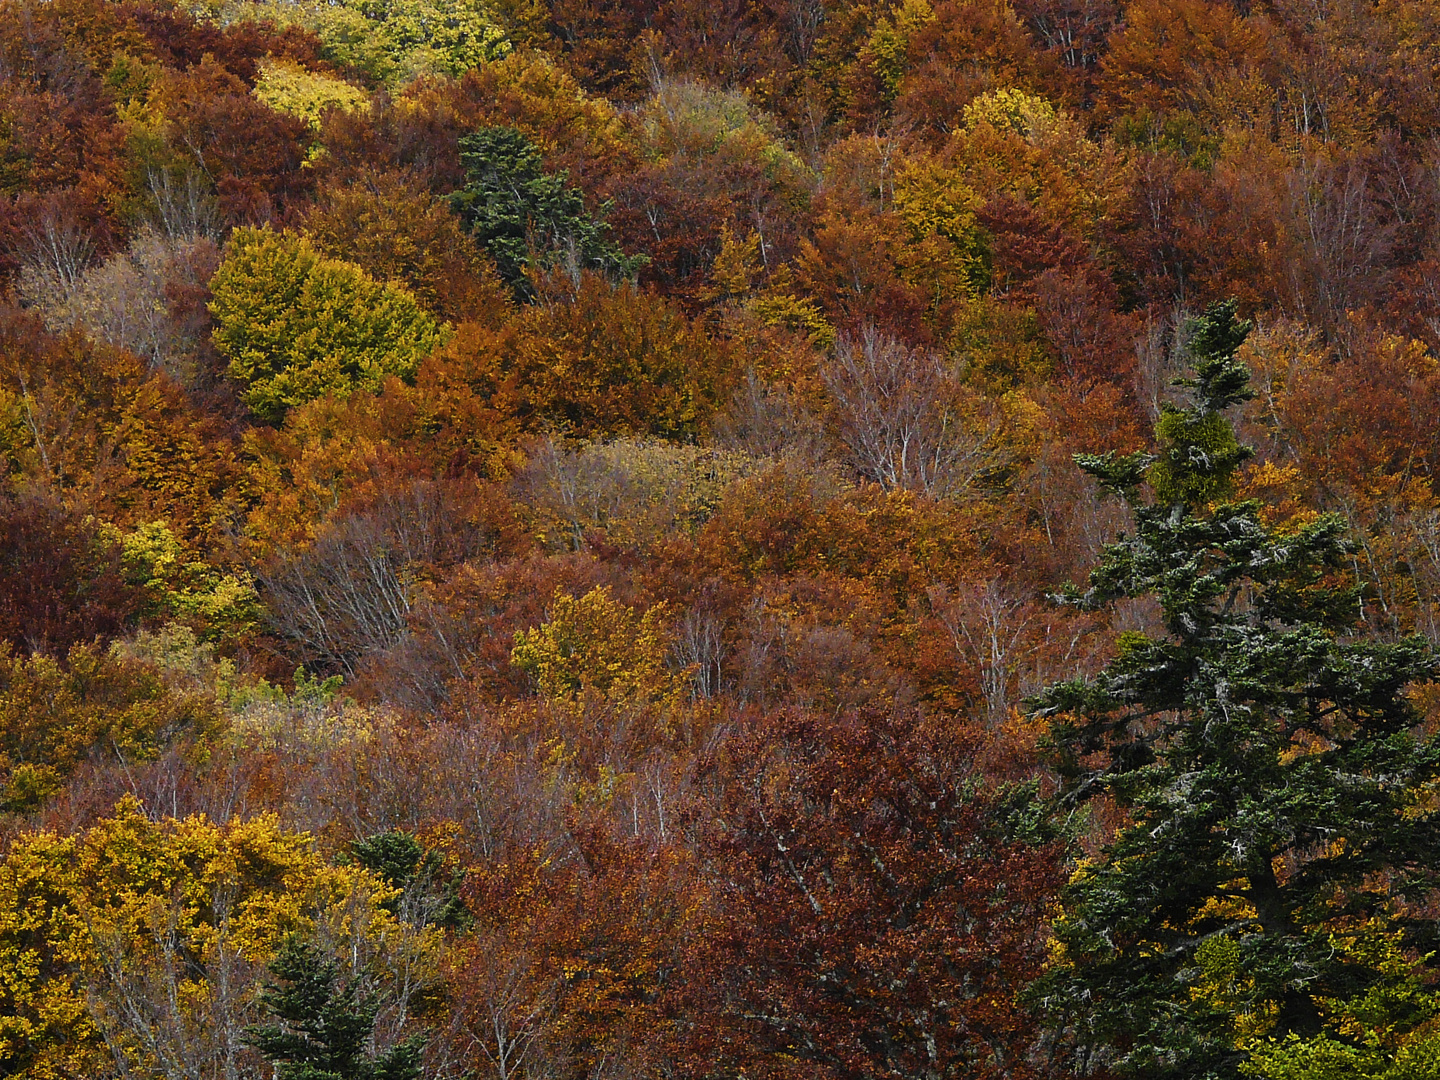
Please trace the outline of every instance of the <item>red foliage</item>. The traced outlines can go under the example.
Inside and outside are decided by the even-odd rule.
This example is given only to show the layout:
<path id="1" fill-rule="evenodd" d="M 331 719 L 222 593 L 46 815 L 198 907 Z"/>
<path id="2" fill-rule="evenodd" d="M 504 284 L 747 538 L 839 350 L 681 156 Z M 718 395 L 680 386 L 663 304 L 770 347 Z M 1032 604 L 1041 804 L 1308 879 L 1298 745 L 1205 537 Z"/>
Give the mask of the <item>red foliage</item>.
<path id="1" fill-rule="evenodd" d="M 718 1067 L 748 1075 L 778 1077 L 911 1076 L 927 1072 L 984 1077 L 1043 1076 L 1034 1056 L 1038 1031 L 1017 995 L 1045 964 L 1045 899 L 1062 880 L 1054 847 L 1033 846 L 1006 833 L 1010 810 L 1002 797 L 973 790 L 974 742 L 948 723 L 907 715 L 849 714 L 830 719 L 789 712 L 748 726 L 711 766 L 719 804 L 698 824 L 703 865 L 714 890 L 714 913 L 676 977 L 672 997 L 682 1071 L 703 1075 Z"/>
<path id="2" fill-rule="evenodd" d="M 0 641 L 30 652 L 64 654 L 71 645 L 112 636 L 132 625 L 145 599 L 143 591 L 126 583 L 122 575 L 118 548 L 99 539 L 93 520 L 66 509 L 53 499 L 38 494 L 15 497 L 0 496 Z"/>
<path id="3" fill-rule="evenodd" d="M 297 205 L 313 187 L 313 171 L 302 169 L 309 132 L 303 120 L 277 113 L 254 98 L 243 81 L 208 55 L 187 72 L 168 74 L 159 98 L 171 128 L 171 142 L 198 160 L 216 185 L 222 211 L 228 223 L 239 224 L 283 220 L 298 209 Z"/>

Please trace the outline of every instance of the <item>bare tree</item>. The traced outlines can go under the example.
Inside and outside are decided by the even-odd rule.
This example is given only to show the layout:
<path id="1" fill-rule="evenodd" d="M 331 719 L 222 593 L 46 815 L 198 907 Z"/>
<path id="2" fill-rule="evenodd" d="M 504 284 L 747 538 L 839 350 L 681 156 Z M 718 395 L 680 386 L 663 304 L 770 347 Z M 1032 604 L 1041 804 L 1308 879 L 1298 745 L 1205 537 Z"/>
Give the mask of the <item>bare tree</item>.
<path id="1" fill-rule="evenodd" d="M 95 338 L 137 354 L 151 366 L 188 385 L 197 376 L 197 356 L 206 348 L 207 323 L 191 326 L 173 301 L 178 291 L 201 296 L 219 261 L 219 250 L 211 240 L 194 236 L 171 239 L 154 229 L 143 229 L 127 250 L 69 280 L 32 273 L 22 274 L 21 297 L 40 312 L 52 330 L 85 329 Z"/>
<path id="2" fill-rule="evenodd" d="M 349 517 L 328 528 L 309 550 L 281 552 L 259 576 L 276 630 L 300 644 L 309 659 L 353 677 L 360 657 L 394 644 L 405 633 L 411 602 L 405 563 L 375 520 Z"/>
<path id="3" fill-rule="evenodd" d="M 999 406 L 961 384 L 934 353 L 912 349 L 868 326 L 856 338 L 844 337 L 838 342 L 835 357 L 822 368 L 822 377 L 834 400 L 840 437 L 850 451 L 850 462 L 859 473 L 887 488 L 923 491 L 931 495 L 955 495 L 1005 463 L 1005 417 Z"/>
<path id="4" fill-rule="evenodd" d="M 677 526 L 698 525 L 710 515 L 728 483 L 755 470 L 756 462 L 745 453 L 631 438 L 620 438 L 565 447 L 551 438 L 539 444 L 514 486 L 520 497 L 542 511 L 576 551 L 583 548 L 587 531 L 605 529 L 613 541 L 631 542 L 659 536 Z"/>
<path id="5" fill-rule="evenodd" d="M 208 183 L 193 171 L 186 171 L 178 182 L 169 171 L 151 169 L 147 178 L 147 184 L 153 203 L 153 217 L 155 226 L 174 243 L 197 238 L 217 243 L 223 235 L 223 223 L 217 202 L 210 190 Z"/>
<path id="6" fill-rule="evenodd" d="M 343 513 L 322 527 L 313 545 L 279 550 L 257 574 L 275 630 L 298 644 L 305 659 L 353 677 L 362 658 L 397 645 L 408 634 L 418 579 L 436 567 L 459 564 L 483 551 L 488 537 L 468 518 L 465 509 L 474 490 L 463 481 L 414 480 L 407 483 L 380 477 L 379 491 L 367 504 Z"/>
<path id="7" fill-rule="evenodd" d="M 547 1022 L 558 1004 L 559 979 L 545 973 L 523 944 L 497 931 L 486 944 L 479 941 L 468 952 L 462 992 L 462 1006 L 453 1016 L 452 1039 L 467 1057 L 485 1062 L 494 1080 L 518 1080 L 523 1077 L 544 1075 L 535 1068 Z"/>
<path id="8" fill-rule="evenodd" d="M 13 251 L 20 264 L 20 283 L 22 295 L 65 295 L 73 288 L 97 256 L 97 246 L 94 236 L 81 220 L 74 207 L 65 201 L 51 199 L 32 205 L 22 217 L 18 235 L 12 242 Z"/>
<path id="9" fill-rule="evenodd" d="M 1363 305 L 1375 292 L 1394 241 L 1394 226 L 1382 220 L 1371 197 L 1369 172 L 1359 161 L 1337 164 L 1326 161 L 1304 162 L 1291 176 L 1290 210 L 1302 257 L 1290 265 L 1290 290 L 1298 309 L 1335 330 L 1343 326 L 1346 313 Z"/>
<path id="10" fill-rule="evenodd" d="M 244 1028 L 256 1019 L 253 991 L 260 965 L 246 959 L 232 934 L 230 916 L 236 901 L 236 888 L 222 884 L 215 887 L 211 906 L 215 918 L 213 940 L 202 960 L 180 929 L 177 907 L 157 902 L 149 913 L 146 948 L 138 949 L 121 928 L 105 929 L 97 919 L 89 922 L 104 976 L 87 986 L 88 1007 L 113 1055 L 119 1077 L 152 1077 L 156 1071 L 167 1080 L 245 1080 L 264 1076 L 262 1063 L 244 1051 Z M 204 985 L 205 994 L 195 994 L 195 985 Z M 136 1060 L 137 1050 L 147 1066 Z"/>
<path id="11" fill-rule="evenodd" d="M 822 424 L 782 385 L 767 384 L 752 369 L 736 391 L 727 409 L 715 419 L 712 430 L 719 445 L 741 451 L 757 458 L 795 457 L 803 461 L 819 461 L 824 455 L 827 442 Z"/>
<path id="12" fill-rule="evenodd" d="M 1016 706 L 1058 677 L 1070 677 L 1089 670 L 1094 660 L 1091 635 L 1097 626 L 1092 616 L 1075 617 L 996 578 L 951 588 L 936 584 L 928 590 L 931 610 L 948 631 L 958 657 L 975 672 L 987 726 L 1002 725 Z"/>
<path id="13" fill-rule="evenodd" d="M 680 666 L 689 670 L 693 698 L 711 699 L 721 692 L 723 671 L 722 666 L 727 650 L 725 641 L 723 620 L 713 611 L 697 607 L 689 610 L 680 620 L 672 650 Z"/>
<path id="14" fill-rule="evenodd" d="M 1117 21 L 1119 14 L 1118 5 L 1112 0 L 1026 0 L 1016 6 L 1017 11 L 1026 21 L 1041 42 L 1058 55 L 1064 65 L 1071 68 L 1090 68 L 1096 65 L 1106 36 Z"/>
<path id="15" fill-rule="evenodd" d="M 932 610 L 949 632 L 957 653 L 975 669 L 984 703 L 985 721 L 991 727 L 1002 725 L 1017 700 L 1016 689 L 1022 663 L 1036 649 L 1028 636 L 1037 615 L 1035 602 L 1017 595 L 998 580 L 992 579 L 982 583 L 964 585 L 952 592 L 942 586 L 932 586 L 929 595 Z"/>

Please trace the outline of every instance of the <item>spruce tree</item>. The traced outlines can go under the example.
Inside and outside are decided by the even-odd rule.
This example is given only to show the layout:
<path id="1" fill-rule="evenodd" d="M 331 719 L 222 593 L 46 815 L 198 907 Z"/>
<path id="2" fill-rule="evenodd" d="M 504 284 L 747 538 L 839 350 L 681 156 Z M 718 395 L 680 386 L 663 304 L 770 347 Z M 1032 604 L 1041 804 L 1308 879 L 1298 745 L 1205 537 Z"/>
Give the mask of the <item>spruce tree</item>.
<path id="1" fill-rule="evenodd" d="M 1059 804 L 1066 813 L 1102 799 L 1115 830 L 1094 859 L 1082 860 L 1065 892 L 1056 932 L 1056 964 L 1034 991 L 1076 1049 L 1078 1072 L 1193 1080 L 1254 1074 L 1251 1050 L 1285 1044 L 1363 1042 L 1366 1022 L 1401 1034 L 1428 1013 L 1417 987 L 1437 934 L 1417 903 L 1434 887 L 1440 844 L 1435 805 L 1440 749 L 1422 733 L 1406 688 L 1434 677 L 1436 662 L 1422 640 L 1370 641 L 1359 634 L 1359 591 L 1349 571 L 1351 546 L 1336 516 L 1273 522 L 1257 501 L 1232 501 L 1236 470 L 1249 455 L 1224 413 L 1250 397 L 1247 370 L 1234 356 L 1249 330 L 1232 303 L 1215 306 L 1192 324 L 1191 406 L 1165 408 L 1157 426 L 1159 454 L 1076 456 L 1079 465 L 1130 505 L 1135 530 L 1107 547 L 1085 590 L 1070 589 L 1066 601 L 1093 610 L 1126 598 L 1153 598 L 1164 632 L 1120 634 L 1116 658 L 1096 677 L 1052 685 L 1034 704 L 1050 721 L 1050 746 L 1063 781 Z"/>
<path id="2" fill-rule="evenodd" d="M 376 1054 L 371 1052 L 378 1007 L 375 997 L 363 991 L 357 979 L 341 980 L 335 962 L 314 945 L 292 935 L 285 939 L 269 969 L 279 982 L 268 982 L 260 998 L 272 1022 L 248 1030 L 248 1041 L 274 1064 L 277 1080 L 420 1080 L 421 1039 L 413 1037 Z"/>
<path id="3" fill-rule="evenodd" d="M 350 844 L 349 857 L 401 893 L 382 904 L 387 910 L 411 923 L 454 929 L 464 928 L 469 922 L 469 915 L 459 894 L 459 885 L 464 873 L 458 870 L 447 875 L 441 852 L 426 849 L 412 833 L 397 829 L 354 840 Z"/>

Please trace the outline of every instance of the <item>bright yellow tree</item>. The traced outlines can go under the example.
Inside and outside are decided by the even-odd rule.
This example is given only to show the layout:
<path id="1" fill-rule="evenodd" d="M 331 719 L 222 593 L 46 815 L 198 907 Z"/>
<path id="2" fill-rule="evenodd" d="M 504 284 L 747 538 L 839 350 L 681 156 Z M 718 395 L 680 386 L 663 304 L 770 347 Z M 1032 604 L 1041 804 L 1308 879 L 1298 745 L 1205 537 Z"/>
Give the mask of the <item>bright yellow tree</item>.
<path id="1" fill-rule="evenodd" d="M 395 284 L 377 282 L 356 265 L 319 255 L 305 238 L 264 228 L 237 228 L 211 284 L 216 346 L 229 359 L 229 375 L 242 384 L 242 399 L 260 418 L 276 423 L 290 407 L 329 394 L 344 396 L 357 389 L 376 391 L 387 375 L 412 376 L 420 360 L 448 337 L 449 328 L 429 317 L 411 292 Z"/>
<path id="2" fill-rule="evenodd" d="M 44 831 L 19 836 L 0 865 L 0 1074 L 38 1079 L 81 1076 L 186 1077 L 217 1075 L 242 1051 L 244 1027 L 258 1020 L 254 991 L 283 935 L 299 931 L 343 952 L 360 966 L 399 941 L 423 949 L 428 942 L 405 933 L 383 906 L 395 892 L 361 867 L 328 865 L 307 834 L 284 830 L 273 815 L 221 825 L 202 817 L 152 819 L 128 796 L 111 816 L 79 835 L 63 836 Z"/>

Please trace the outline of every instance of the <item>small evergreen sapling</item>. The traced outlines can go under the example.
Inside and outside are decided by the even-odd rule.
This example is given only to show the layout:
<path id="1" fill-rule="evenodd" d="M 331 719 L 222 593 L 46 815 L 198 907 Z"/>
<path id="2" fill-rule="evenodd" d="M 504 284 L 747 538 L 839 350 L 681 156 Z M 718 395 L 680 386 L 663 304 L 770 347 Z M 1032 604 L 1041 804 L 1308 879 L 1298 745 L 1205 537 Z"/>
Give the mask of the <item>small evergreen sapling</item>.
<path id="1" fill-rule="evenodd" d="M 1103 796 L 1121 822 L 1097 858 L 1081 862 L 1065 892 L 1056 931 L 1057 962 L 1034 992 L 1076 1044 L 1078 1072 L 1109 1071 L 1152 1079 L 1254 1076 L 1267 1049 L 1288 1044 L 1364 1042 L 1361 1002 L 1388 1002 L 1369 1026 L 1384 1025 L 1399 1041 L 1431 1012 L 1414 988 L 1436 944 L 1436 929 L 1415 903 L 1433 890 L 1440 859 L 1440 822 L 1433 807 L 1440 747 L 1422 735 L 1406 687 L 1435 677 L 1436 662 L 1422 640 L 1378 643 L 1353 636 L 1360 611 L 1342 522 L 1334 516 L 1271 525 L 1257 502 L 1232 502 L 1235 470 L 1248 456 L 1223 412 L 1249 397 L 1248 373 L 1234 355 L 1249 329 L 1230 304 L 1215 306 L 1192 325 L 1193 405 L 1165 410 L 1157 427 L 1159 454 L 1076 456 L 1079 465 L 1131 505 L 1135 530 L 1107 547 L 1086 591 L 1071 590 L 1067 601 L 1092 610 L 1124 598 L 1152 597 L 1164 618 L 1162 635 L 1122 634 L 1117 656 L 1098 676 L 1052 685 L 1037 701 L 1063 781 L 1062 811 Z M 1155 501 L 1140 496 L 1147 480 Z"/>

